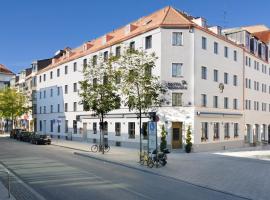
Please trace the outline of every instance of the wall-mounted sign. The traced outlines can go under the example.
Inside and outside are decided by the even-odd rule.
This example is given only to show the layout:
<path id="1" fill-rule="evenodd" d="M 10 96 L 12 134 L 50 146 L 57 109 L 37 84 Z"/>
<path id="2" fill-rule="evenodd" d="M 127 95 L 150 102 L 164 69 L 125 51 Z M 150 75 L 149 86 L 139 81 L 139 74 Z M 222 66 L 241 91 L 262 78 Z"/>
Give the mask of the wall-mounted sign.
<path id="1" fill-rule="evenodd" d="M 169 89 L 173 90 L 180 89 L 185 90 L 189 89 L 187 87 L 187 82 L 184 80 L 180 81 L 182 82 L 165 82 L 166 87 Z"/>

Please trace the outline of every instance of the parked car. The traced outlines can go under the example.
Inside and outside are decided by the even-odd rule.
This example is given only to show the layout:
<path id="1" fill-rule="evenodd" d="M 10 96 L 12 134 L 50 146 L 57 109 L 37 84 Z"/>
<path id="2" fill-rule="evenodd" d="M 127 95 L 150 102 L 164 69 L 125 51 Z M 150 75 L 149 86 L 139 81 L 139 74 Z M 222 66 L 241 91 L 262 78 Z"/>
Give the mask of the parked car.
<path id="1" fill-rule="evenodd" d="M 16 139 L 18 134 L 18 133 L 22 131 L 21 129 L 13 129 L 10 133 L 10 138 Z"/>
<path id="2" fill-rule="evenodd" d="M 50 145 L 51 143 L 51 137 L 47 135 L 33 134 L 31 138 L 31 143 L 34 144 L 42 144 L 46 145 L 46 144 Z"/>
<path id="3" fill-rule="evenodd" d="M 32 140 L 32 135 L 35 133 L 32 132 L 22 131 L 21 134 L 21 140 L 25 142 L 30 142 L 31 138 Z"/>
<path id="4" fill-rule="evenodd" d="M 16 135 L 16 139 L 22 141 L 23 133 L 22 129 L 21 131 L 18 131 Z"/>

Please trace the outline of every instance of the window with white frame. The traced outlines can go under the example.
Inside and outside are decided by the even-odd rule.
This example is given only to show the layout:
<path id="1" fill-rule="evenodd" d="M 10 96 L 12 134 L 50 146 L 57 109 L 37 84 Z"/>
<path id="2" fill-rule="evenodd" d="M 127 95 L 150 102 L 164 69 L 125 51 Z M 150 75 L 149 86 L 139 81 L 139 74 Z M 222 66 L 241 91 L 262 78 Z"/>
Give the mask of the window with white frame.
<path id="1" fill-rule="evenodd" d="M 182 93 L 172 93 L 172 106 L 182 106 Z"/>
<path id="2" fill-rule="evenodd" d="M 218 54 L 218 43 L 216 42 L 214 42 L 214 53 L 217 54 Z"/>
<path id="3" fill-rule="evenodd" d="M 206 141 L 208 138 L 208 122 L 202 122 L 201 125 L 202 126 L 201 129 L 202 130 L 201 137 L 201 141 Z"/>
<path id="4" fill-rule="evenodd" d="M 218 82 L 218 70 L 214 69 L 214 82 Z"/>
<path id="5" fill-rule="evenodd" d="M 183 63 L 172 63 L 172 77 L 179 77 L 183 76 Z"/>
<path id="6" fill-rule="evenodd" d="M 128 135 L 130 139 L 134 139 L 135 137 L 135 122 L 128 122 Z"/>
<path id="7" fill-rule="evenodd" d="M 226 45 L 224 48 L 224 57 L 228 58 L 228 47 Z"/>
<path id="8" fill-rule="evenodd" d="M 172 45 L 175 46 L 182 46 L 183 44 L 183 33 L 181 32 L 173 32 L 172 35 Z"/>
<path id="9" fill-rule="evenodd" d="M 201 68 L 201 78 L 205 80 L 207 80 L 207 68 L 203 66 Z"/>
<path id="10" fill-rule="evenodd" d="M 224 125 L 224 138 L 230 138 L 230 127 L 228 122 L 227 121 Z"/>
<path id="11" fill-rule="evenodd" d="M 220 129 L 219 124 L 218 122 L 214 122 L 213 126 L 214 138 L 215 139 L 219 139 L 219 134 L 220 136 L 219 129 Z"/>
<path id="12" fill-rule="evenodd" d="M 206 50 L 207 48 L 207 38 L 203 37 L 202 38 L 202 49 Z"/>
<path id="13" fill-rule="evenodd" d="M 214 108 L 218 108 L 218 96 L 214 96 L 213 99 L 213 106 Z"/>
<path id="14" fill-rule="evenodd" d="M 207 95 L 205 94 L 201 94 L 201 105 L 202 107 L 206 107 L 207 105 Z"/>

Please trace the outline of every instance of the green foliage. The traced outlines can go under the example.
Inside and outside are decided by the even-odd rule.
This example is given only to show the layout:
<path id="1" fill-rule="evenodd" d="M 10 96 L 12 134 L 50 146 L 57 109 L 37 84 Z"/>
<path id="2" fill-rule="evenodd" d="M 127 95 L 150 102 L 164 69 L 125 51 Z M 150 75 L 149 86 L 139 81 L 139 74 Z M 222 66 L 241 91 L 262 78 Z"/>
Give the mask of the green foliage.
<path id="1" fill-rule="evenodd" d="M 160 151 L 165 151 L 163 150 L 167 148 L 167 144 L 166 137 L 167 133 L 165 129 L 164 125 L 162 125 L 161 138 Z"/>
<path id="2" fill-rule="evenodd" d="M 25 96 L 22 93 L 18 92 L 14 89 L 9 88 L 5 88 L 0 91 L 0 117 L 7 119 L 13 120 L 30 110 L 30 108 L 26 106 L 26 102 L 27 100 Z"/>
<path id="3" fill-rule="evenodd" d="M 186 142 L 185 149 L 187 153 L 190 153 L 192 148 L 192 144 L 191 139 L 192 141 L 191 134 L 191 129 L 190 131 L 191 127 L 189 125 L 187 130 L 186 137 Z"/>
<path id="4" fill-rule="evenodd" d="M 154 53 L 150 54 L 144 51 L 140 50 L 135 50 L 131 51 L 127 49 L 120 58 L 116 62 L 119 67 L 123 81 L 122 82 L 122 88 L 121 88 L 124 98 L 124 104 L 129 107 L 130 110 L 135 110 L 139 112 L 139 113 L 143 112 L 144 113 L 148 112 L 151 107 L 160 106 L 162 101 L 160 97 L 165 90 L 160 81 L 158 76 L 154 76 L 152 72 L 155 67 L 155 62 L 157 58 Z"/>
<path id="5" fill-rule="evenodd" d="M 80 82 L 81 89 L 81 93 L 79 94 L 82 99 L 81 103 L 89 110 L 93 111 L 93 114 L 99 116 L 103 119 L 104 115 L 113 110 L 119 108 L 121 103 L 120 96 L 118 93 L 118 89 L 115 83 L 115 79 L 116 73 L 114 69 L 113 71 L 112 65 L 113 57 L 109 58 L 108 61 L 104 61 L 101 55 L 94 61 L 90 61 L 88 65 L 84 66 L 83 72 L 84 80 Z"/>

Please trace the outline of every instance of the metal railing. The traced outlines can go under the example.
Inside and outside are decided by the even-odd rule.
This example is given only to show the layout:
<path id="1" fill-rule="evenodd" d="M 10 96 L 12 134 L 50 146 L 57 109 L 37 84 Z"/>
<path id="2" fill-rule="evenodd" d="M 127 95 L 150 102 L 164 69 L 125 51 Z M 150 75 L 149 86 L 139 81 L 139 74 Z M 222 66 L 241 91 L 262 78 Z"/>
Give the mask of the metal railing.
<path id="1" fill-rule="evenodd" d="M 0 171 L 0 173 L 3 172 L 1 173 L 6 173 L 7 175 L 7 184 L 8 194 L 8 198 L 10 198 L 11 197 L 10 192 L 10 173 L 7 169 L 6 171 Z"/>

